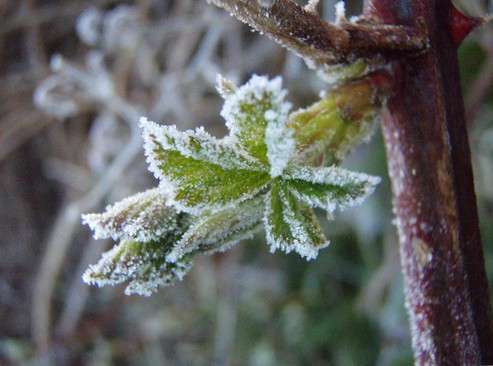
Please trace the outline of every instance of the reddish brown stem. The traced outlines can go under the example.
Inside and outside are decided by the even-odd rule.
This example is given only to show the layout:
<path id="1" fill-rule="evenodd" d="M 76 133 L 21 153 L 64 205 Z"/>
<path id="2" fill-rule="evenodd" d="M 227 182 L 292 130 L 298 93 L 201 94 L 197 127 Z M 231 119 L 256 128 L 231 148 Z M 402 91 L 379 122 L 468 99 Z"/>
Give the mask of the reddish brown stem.
<path id="1" fill-rule="evenodd" d="M 208 0 L 212 3 L 227 10 L 233 15 L 260 31 L 295 53 L 309 61 L 312 65 L 317 67 L 329 64 L 349 63 L 359 58 L 370 59 L 383 56 L 389 58 L 419 53 L 426 49 L 426 38 L 419 28 L 402 26 L 394 26 L 379 24 L 355 24 L 348 22 L 333 24 L 326 22 L 317 15 L 304 9 L 291 0 Z"/>
<path id="2" fill-rule="evenodd" d="M 401 246 L 401 257 L 405 278 L 406 299 L 411 323 L 416 360 L 418 365 L 468 365 L 493 363 L 493 345 L 492 320 L 481 244 L 462 96 L 460 91 L 455 28 L 452 22 L 456 15 L 450 0 L 370 0 L 366 7 L 367 15 L 377 17 L 390 24 L 424 26 L 429 36 L 429 49 L 425 54 L 411 58 L 401 58 L 390 63 L 395 82 L 394 94 L 389 101 L 382 120 Z M 421 24 L 415 24 L 417 18 L 422 20 Z"/>

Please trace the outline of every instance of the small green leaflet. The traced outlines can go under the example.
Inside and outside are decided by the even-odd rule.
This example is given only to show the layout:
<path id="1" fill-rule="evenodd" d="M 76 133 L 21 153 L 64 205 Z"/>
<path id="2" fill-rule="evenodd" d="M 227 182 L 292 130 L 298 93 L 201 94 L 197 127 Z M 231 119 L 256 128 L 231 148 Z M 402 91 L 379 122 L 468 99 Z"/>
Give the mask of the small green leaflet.
<path id="1" fill-rule="evenodd" d="M 168 261 L 173 262 L 190 253 L 204 252 L 205 253 L 213 253 L 217 251 L 224 251 L 241 240 L 250 238 L 261 229 L 262 225 L 263 211 L 263 198 L 260 196 L 240 203 L 232 209 L 223 210 L 217 213 L 202 216 L 195 219 L 192 224 L 174 247 L 167 257 Z"/>
<path id="2" fill-rule="evenodd" d="M 325 237 L 321 229 L 313 211 L 308 205 L 303 202 L 296 200 L 292 193 L 288 190 L 283 179 L 276 179 L 270 191 L 266 196 L 266 208 L 264 220 L 267 240 L 271 247 L 271 252 L 280 249 L 288 253 L 294 250 L 304 257 L 308 260 L 316 257 L 319 249 L 329 246 L 329 242 Z"/>
<path id="3" fill-rule="evenodd" d="M 96 214 L 87 214 L 82 216 L 83 223 L 88 225 L 94 232 L 94 238 L 99 239 L 111 238 L 114 240 L 126 239 L 133 240 L 140 242 L 147 242 L 153 240 L 158 240 L 172 232 L 178 227 L 178 215 L 175 209 L 167 205 L 165 197 L 160 188 L 153 188 L 126 198 L 118 203 L 108 206 L 104 213 Z"/>
<path id="4" fill-rule="evenodd" d="M 124 293 L 128 295 L 133 294 L 149 296 L 160 288 L 172 284 L 177 280 L 181 280 L 191 267 L 192 263 L 192 259 L 188 256 L 183 257 L 178 261 L 170 263 L 165 260 L 173 241 L 172 237 L 161 241 L 142 243 L 129 240 L 124 240 L 103 255 L 98 263 L 90 266 L 83 275 L 83 281 L 88 284 L 101 286 L 110 285 L 115 285 L 123 283 L 128 283 Z"/>

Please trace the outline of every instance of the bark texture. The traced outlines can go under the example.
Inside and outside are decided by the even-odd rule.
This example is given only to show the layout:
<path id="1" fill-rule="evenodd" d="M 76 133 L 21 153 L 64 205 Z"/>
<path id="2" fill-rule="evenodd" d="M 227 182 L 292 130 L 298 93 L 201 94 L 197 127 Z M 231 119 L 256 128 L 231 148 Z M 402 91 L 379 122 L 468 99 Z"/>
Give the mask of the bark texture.
<path id="1" fill-rule="evenodd" d="M 382 120 L 394 197 L 394 205 L 401 245 L 401 257 L 405 279 L 407 305 L 410 316 L 416 360 L 418 365 L 493 364 L 493 338 L 489 296 L 480 237 L 471 163 L 457 61 L 456 28 L 454 10 L 450 0 L 371 0 L 366 5 L 366 15 L 381 18 L 385 23 L 423 27 L 429 36 L 429 51 L 417 57 L 403 58 L 391 62 L 391 71 L 395 81 L 393 97 L 389 100 Z"/>

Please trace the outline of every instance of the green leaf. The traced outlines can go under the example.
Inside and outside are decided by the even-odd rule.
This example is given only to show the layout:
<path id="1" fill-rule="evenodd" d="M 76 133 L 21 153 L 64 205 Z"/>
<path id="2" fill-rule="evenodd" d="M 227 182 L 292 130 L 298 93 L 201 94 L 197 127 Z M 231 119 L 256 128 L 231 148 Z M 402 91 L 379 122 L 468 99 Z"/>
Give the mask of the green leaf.
<path id="1" fill-rule="evenodd" d="M 97 239 L 111 238 L 115 240 L 124 239 L 129 239 L 142 242 L 156 240 L 178 230 L 178 213 L 174 208 L 167 205 L 166 199 L 164 194 L 160 188 L 154 188 L 126 198 L 123 200 L 107 207 L 104 213 L 98 214 L 87 214 L 82 216 L 83 223 L 88 225 L 94 232 L 94 237 Z"/>
<path id="2" fill-rule="evenodd" d="M 156 124 L 143 117 L 140 122 L 146 144 L 153 145 L 158 144 L 163 150 L 170 151 L 176 151 L 185 157 L 204 162 L 213 164 L 228 169 L 266 170 L 266 166 L 250 156 L 242 148 L 240 144 L 236 143 L 230 139 L 217 139 L 205 131 L 203 127 L 199 127 L 194 130 L 179 131 L 174 125 L 169 126 Z"/>
<path id="3" fill-rule="evenodd" d="M 161 181 L 161 187 L 168 192 L 170 199 L 176 208 L 195 215 L 205 211 L 211 211 L 216 212 L 251 198 L 264 189 L 270 179 L 269 175 L 265 172 L 241 170 L 228 170 L 213 164 L 209 164 L 189 158 L 184 157 L 178 152 L 161 153 L 159 167 L 167 174 Z M 159 154 L 158 150 L 154 151 Z"/>
<path id="4" fill-rule="evenodd" d="M 312 207 L 319 207 L 324 209 L 329 213 L 333 212 L 337 207 L 341 208 L 358 205 L 371 193 L 379 182 L 380 178 L 367 175 L 363 173 L 352 172 L 345 169 L 333 166 L 333 167 L 318 168 L 306 167 L 294 168 L 285 174 L 286 186 L 295 197 Z"/>
<path id="5" fill-rule="evenodd" d="M 226 155 L 216 154 L 218 150 L 205 154 L 197 147 L 191 147 L 198 139 L 187 139 L 188 144 L 180 143 L 170 137 L 168 129 L 144 121 L 145 148 L 151 170 L 160 181 L 160 186 L 172 205 L 178 210 L 197 215 L 204 211 L 216 212 L 227 208 L 251 198 L 264 189 L 270 179 L 269 175 L 266 171 L 238 169 L 241 163 L 233 159 L 229 160 Z"/>
<path id="6" fill-rule="evenodd" d="M 267 147 L 265 141 L 265 133 L 269 120 L 276 119 L 282 119 L 287 120 L 288 113 L 291 105 L 284 101 L 286 91 L 281 88 L 282 79 L 279 77 L 269 80 L 265 77 L 253 75 L 251 79 L 244 85 L 229 93 L 224 93 L 225 101 L 221 114 L 226 121 L 226 124 L 230 131 L 230 136 L 241 144 L 248 153 L 265 164 L 268 164 L 267 151 Z"/>
<path id="7" fill-rule="evenodd" d="M 294 250 L 308 260 L 315 258 L 318 254 L 318 250 L 329 245 L 329 241 L 325 237 L 316 217 L 312 209 L 306 204 L 297 200 L 289 191 L 281 179 L 277 179 L 266 196 L 266 208 L 264 220 L 267 241 L 273 251 L 280 249 L 288 253 Z"/>
<path id="8" fill-rule="evenodd" d="M 224 251 L 238 242 L 252 237 L 254 233 L 261 229 L 264 210 L 264 201 L 263 197 L 257 197 L 243 202 L 231 209 L 221 211 L 217 213 L 209 215 L 208 214 L 195 218 L 193 223 L 184 234 L 182 238 L 178 241 L 171 252 L 167 257 L 167 261 L 174 261 L 189 253 L 200 252 L 212 253 L 218 251 Z"/>
<path id="9" fill-rule="evenodd" d="M 165 258 L 176 238 L 171 236 L 164 240 L 144 243 L 128 240 L 124 240 L 109 251 L 105 253 L 97 264 L 89 266 L 83 276 L 83 281 L 88 284 L 101 286 L 110 285 L 115 285 L 123 283 L 128 283 L 125 292 L 126 295 L 135 294 L 149 296 L 160 288 L 166 286 L 173 284 L 178 278 L 180 281 L 189 270 L 192 264 L 191 256 L 183 257 L 178 261 L 171 263 L 166 262 Z"/>

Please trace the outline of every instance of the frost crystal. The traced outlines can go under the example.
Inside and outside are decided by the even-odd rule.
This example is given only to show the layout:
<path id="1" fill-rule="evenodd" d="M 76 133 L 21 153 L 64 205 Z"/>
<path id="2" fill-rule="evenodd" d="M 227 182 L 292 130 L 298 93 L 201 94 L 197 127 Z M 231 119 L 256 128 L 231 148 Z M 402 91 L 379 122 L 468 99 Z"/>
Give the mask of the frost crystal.
<path id="1" fill-rule="evenodd" d="M 161 126 L 142 117 L 140 123 L 144 131 L 145 144 L 151 151 L 159 148 L 169 151 L 175 151 L 179 153 L 184 157 L 193 159 L 216 165 L 225 169 L 261 169 L 260 163 L 242 151 L 241 146 L 236 146 L 232 143 L 217 139 L 205 131 L 203 127 L 200 127 L 195 130 L 178 131 L 175 125 L 167 126 Z M 148 153 L 152 156 L 152 152 Z"/>
<path id="2" fill-rule="evenodd" d="M 294 130 L 286 129 L 286 123 L 288 118 L 287 114 L 288 110 L 278 113 L 272 109 L 265 112 L 265 119 L 268 121 L 265 132 L 265 143 L 267 147 L 267 155 L 270 166 L 270 174 L 272 178 L 274 178 L 282 174 L 293 154 L 296 144 L 293 135 Z"/>

